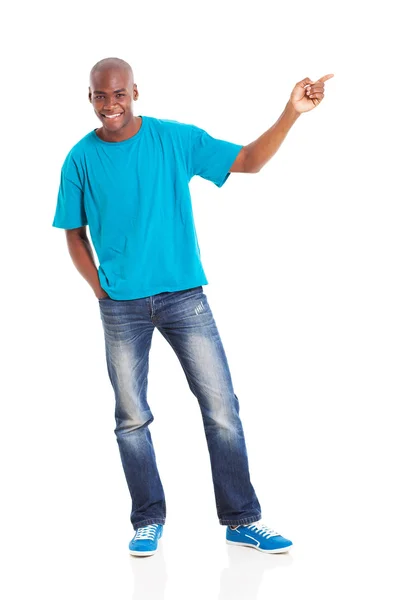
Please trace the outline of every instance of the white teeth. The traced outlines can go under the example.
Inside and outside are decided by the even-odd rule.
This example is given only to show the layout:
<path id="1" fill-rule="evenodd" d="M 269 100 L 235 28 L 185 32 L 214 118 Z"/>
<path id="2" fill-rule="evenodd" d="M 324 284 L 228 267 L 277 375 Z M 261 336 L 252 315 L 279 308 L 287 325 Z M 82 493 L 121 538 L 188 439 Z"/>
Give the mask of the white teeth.
<path id="1" fill-rule="evenodd" d="M 112 115 L 103 115 L 107 118 L 112 118 L 110 119 L 116 118 L 122 114 L 123 113 L 118 113 L 120 114 Z"/>

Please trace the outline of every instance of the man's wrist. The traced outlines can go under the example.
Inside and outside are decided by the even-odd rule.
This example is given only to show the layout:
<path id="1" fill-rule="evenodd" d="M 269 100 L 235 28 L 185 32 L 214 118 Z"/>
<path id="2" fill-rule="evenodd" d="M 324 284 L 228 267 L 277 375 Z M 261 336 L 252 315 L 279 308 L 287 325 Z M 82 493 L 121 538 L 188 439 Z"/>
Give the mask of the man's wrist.
<path id="1" fill-rule="evenodd" d="M 301 114 L 300 112 L 296 111 L 291 101 L 289 100 L 285 108 L 284 113 L 286 117 L 294 123 L 300 116 Z"/>

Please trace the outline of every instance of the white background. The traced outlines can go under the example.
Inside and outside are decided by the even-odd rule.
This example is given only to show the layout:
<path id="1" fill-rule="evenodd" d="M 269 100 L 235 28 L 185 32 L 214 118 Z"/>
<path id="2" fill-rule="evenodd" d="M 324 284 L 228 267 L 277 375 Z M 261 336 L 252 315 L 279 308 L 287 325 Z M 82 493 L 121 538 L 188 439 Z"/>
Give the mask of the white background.
<path id="1" fill-rule="evenodd" d="M 398 143 L 399 136 L 398 31 L 391 2 L 214 2 L 135 2 L 23 3 L 3 14 L 1 93 L 2 185 L 1 285 L 2 349 L 1 455 L 2 459 L 1 533 L 3 598 L 154 600 L 184 598 L 212 600 L 383 597 L 388 600 L 399 598 L 398 436 L 400 325 Z M 103 335 L 97 300 L 69 258 L 63 230 L 52 228 L 61 165 L 69 149 L 90 130 L 100 126 L 86 97 L 91 65 L 108 55 L 123 58 L 132 65 L 140 95 L 134 113 L 198 124 L 215 137 L 247 145 L 274 124 L 282 112 L 296 81 L 332 73 L 321 105 L 298 119 L 278 152 L 258 175 L 232 174 L 222 189 L 197 177 L 190 182 L 203 264 L 210 284 L 204 287 L 224 344 L 239 401 L 248 450 L 252 480 L 263 509 L 263 521 L 293 540 L 295 546 L 288 556 L 268 556 L 247 548 L 228 547 L 216 514 L 208 453 L 199 410 L 176 356 L 157 330 L 154 334 L 150 360 L 148 400 L 155 418 L 151 431 L 167 501 L 167 521 L 159 552 L 150 559 L 133 559 L 126 550 L 133 533 L 129 519 L 130 500 L 114 434 L 114 400 L 106 369 Z"/>

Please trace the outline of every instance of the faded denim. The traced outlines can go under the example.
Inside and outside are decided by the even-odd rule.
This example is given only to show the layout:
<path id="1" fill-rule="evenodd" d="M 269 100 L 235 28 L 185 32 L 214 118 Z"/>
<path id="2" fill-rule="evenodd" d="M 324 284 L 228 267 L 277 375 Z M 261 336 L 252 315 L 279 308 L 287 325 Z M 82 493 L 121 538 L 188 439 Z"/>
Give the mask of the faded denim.
<path id="1" fill-rule="evenodd" d="M 166 503 L 163 488 L 158 471 L 149 426 L 154 418 L 147 401 L 149 354 L 155 326 L 174 350 L 182 366 L 190 388 L 199 403 L 210 457 L 213 483 L 218 518 L 221 525 L 238 525 L 261 520 L 261 508 L 250 479 L 247 453 L 242 425 L 239 415 L 239 401 L 234 391 L 227 359 L 214 318 L 202 286 L 176 292 L 164 292 L 151 296 L 130 300 L 114 300 L 107 297 L 99 300 L 100 313 L 104 332 L 107 368 L 115 396 L 115 433 L 125 475 L 132 501 L 130 520 L 134 528 L 153 523 L 164 524 L 166 519 Z"/>

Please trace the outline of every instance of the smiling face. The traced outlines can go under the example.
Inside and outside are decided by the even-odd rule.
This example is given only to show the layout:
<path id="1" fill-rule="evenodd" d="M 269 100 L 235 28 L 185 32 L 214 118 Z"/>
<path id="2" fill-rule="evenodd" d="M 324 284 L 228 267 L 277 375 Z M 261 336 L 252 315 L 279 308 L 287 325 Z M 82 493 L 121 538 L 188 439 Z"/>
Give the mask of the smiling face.
<path id="1" fill-rule="evenodd" d="M 114 141 L 126 139 L 135 134 L 136 127 L 132 104 L 139 96 L 136 84 L 134 84 L 131 72 L 128 70 L 118 66 L 112 66 L 96 71 L 91 75 L 89 91 L 89 100 L 92 104 L 96 114 L 103 126 L 102 137 Z"/>

